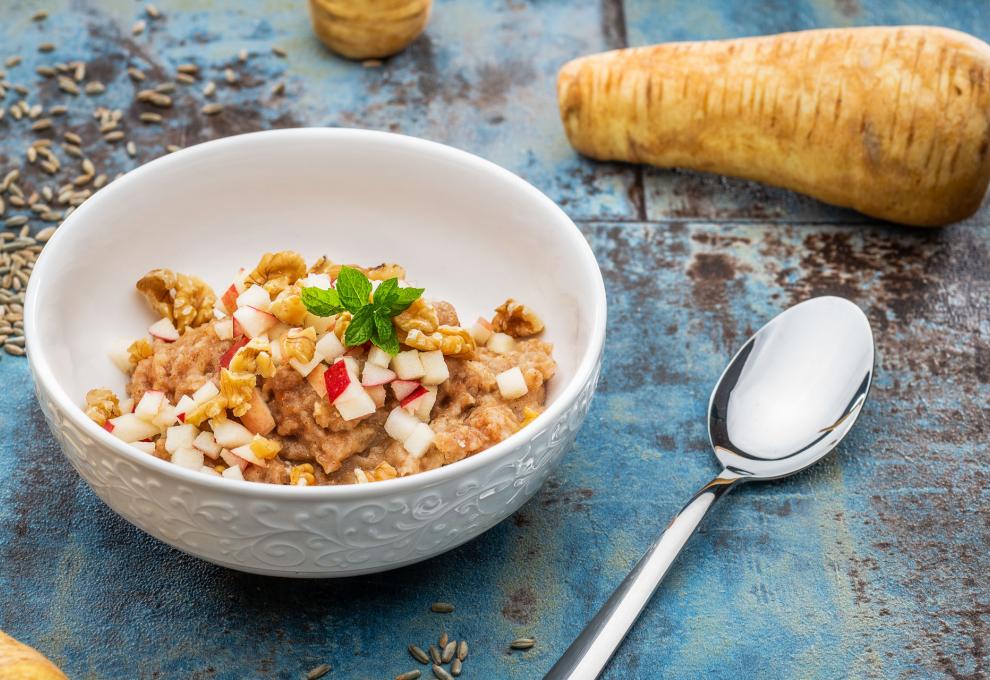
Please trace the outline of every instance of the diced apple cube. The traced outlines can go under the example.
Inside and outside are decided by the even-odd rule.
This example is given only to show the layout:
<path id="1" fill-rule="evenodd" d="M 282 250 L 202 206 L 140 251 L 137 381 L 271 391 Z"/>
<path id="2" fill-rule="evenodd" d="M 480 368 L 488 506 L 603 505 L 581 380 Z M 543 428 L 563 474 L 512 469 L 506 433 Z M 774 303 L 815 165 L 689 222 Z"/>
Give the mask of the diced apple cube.
<path id="1" fill-rule="evenodd" d="M 388 368 L 392 357 L 385 351 L 379 347 L 373 345 L 369 350 L 367 358 L 367 362 L 383 368 Z"/>
<path id="2" fill-rule="evenodd" d="M 469 329 L 469 331 L 478 346 L 484 346 L 488 341 L 492 334 L 491 324 L 486 320 L 480 317 L 479 317 L 475 324 Z"/>
<path id="3" fill-rule="evenodd" d="M 107 421 L 110 426 L 108 429 L 115 436 L 128 443 L 137 442 L 159 434 L 159 428 L 131 413 L 127 413 Z"/>
<path id="4" fill-rule="evenodd" d="M 515 339 L 504 333 L 497 332 L 492 334 L 485 345 L 488 349 L 498 354 L 506 354 L 514 349 L 515 345 Z"/>
<path id="5" fill-rule="evenodd" d="M 400 442 L 404 442 L 411 436 L 413 432 L 421 423 L 416 417 L 401 407 L 395 407 L 389 414 L 385 422 L 384 427 L 387 434 L 394 439 Z"/>
<path id="6" fill-rule="evenodd" d="M 437 385 L 442 383 L 449 378 L 449 371 L 445 360 L 441 350 L 437 350 L 420 353 L 420 359 L 424 369 L 424 374 L 421 380 L 422 384 L 427 385 Z"/>
<path id="7" fill-rule="evenodd" d="M 132 368 L 130 358 L 130 354 L 128 350 L 133 341 L 126 339 L 120 339 L 112 344 L 110 349 L 108 355 L 112 362 L 122 371 L 126 373 L 130 373 Z"/>
<path id="8" fill-rule="evenodd" d="M 203 452 L 203 454 L 214 460 L 218 458 L 222 447 L 217 442 L 212 432 L 206 431 L 202 431 L 196 437 L 193 442 L 193 446 L 197 449 Z"/>
<path id="9" fill-rule="evenodd" d="M 252 396 L 252 401 L 248 410 L 240 418 L 243 425 L 251 432 L 255 434 L 266 435 L 275 429 L 276 424 L 269 408 L 260 391 L 256 388 Z"/>
<path id="10" fill-rule="evenodd" d="M 302 327 L 313 327 L 319 335 L 331 331 L 335 324 L 336 320 L 336 316 L 320 317 L 311 313 L 307 313 Z"/>
<path id="11" fill-rule="evenodd" d="M 437 388 L 432 386 L 427 388 L 427 392 L 415 405 L 414 413 L 422 422 L 429 422 L 433 406 L 434 406 L 437 399 Z"/>
<path id="12" fill-rule="evenodd" d="M 165 403 L 165 395 L 163 392 L 154 390 L 147 390 L 142 396 L 135 408 L 133 413 L 144 420 L 151 422 Z"/>
<path id="13" fill-rule="evenodd" d="M 366 361 L 363 369 L 361 383 L 366 387 L 383 385 L 395 380 L 396 376 L 395 372 L 372 363 L 370 361 Z"/>
<path id="14" fill-rule="evenodd" d="M 164 429 L 175 424 L 178 418 L 178 413 L 177 408 L 169 404 L 166 398 L 164 404 L 153 418 L 151 422 L 160 429 Z"/>
<path id="15" fill-rule="evenodd" d="M 119 408 L 121 413 L 133 413 L 135 406 L 134 400 L 129 398 L 119 400 Z"/>
<path id="16" fill-rule="evenodd" d="M 198 429 L 194 426 L 190 424 L 183 424 L 170 427 L 166 430 L 165 434 L 166 438 L 165 443 L 165 448 L 167 452 L 172 453 L 181 448 L 192 448 L 194 440 L 198 434 Z"/>
<path id="17" fill-rule="evenodd" d="M 233 314 L 234 319 L 244 334 L 249 338 L 259 337 L 278 323 L 276 317 L 263 310 L 248 306 L 244 306 L 237 309 Z"/>
<path id="18" fill-rule="evenodd" d="M 213 418 L 210 422 L 216 440 L 219 445 L 225 448 L 231 449 L 248 444 L 253 440 L 254 434 L 245 427 L 239 423 L 229 419 L 221 421 Z"/>
<path id="19" fill-rule="evenodd" d="M 387 398 L 386 390 L 384 385 L 377 385 L 364 388 L 370 397 L 371 397 L 377 408 L 384 406 Z"/>
<path id="20" fill-rule="evenodd" d="M 396 398 L 401 402 L 403 400 L 415 391 L 420 386 L 420 382 L 409 380 L 396 380 L 389 384 Z"/>
<path id="21" fill-rule="evenodd" d="M 308 376 L 316 367 L 322 363 L 323 359 L 320 355 L 314 354 L 312 360 L 306 363 L 302 363 L 296 359 L 290 359 L 289 363 L 298 373 L 304 377 Z"/>
<path id="22" fill-rule="evenodd" d="M 211 399 L 219 394 L 219 388 L 212 381 L 208 381 L 200 386 L 192 395 L 192 400 L 197 404 L 203 403 Z"/>
<path id="23" fill-rule="evenodd" d="M 221 476 L 213 467 L 204 464 L 199 470 L 204 474 L 215 476 Z"/>
<path id="24" fill-rule="evenodd" d="M 138 449 L 147 454 L 154 455 L 156 446 L 154 442 L 141 441 L 131 442 L 132 446 Z"/>
<path id="25" fill-rule="evenodd" d="M 243 481 L 244 479 L 242 471 L 239 466 L 230 466 L 224 470 L 221 476 L 228 479 L 234 479 Z"/>
<path id="26" fill-rule="evenodd" d="M 396 356 L 392 358 L 392 368 L 400 380 L 415 380 L 424 376 L 425 372 L 418 350 L 413 349 L 407 351 L 399 352 Z"/>
<path id="27" fill-rule="evenodd" d="M 315 353 L 326 361 L 331 363 L 344 354 L 346 350 L 344 346 L 333 332 L 326 332 L 316 344 Z"/>
<path id="28" fill-rule="evenodd" d="M 495 376 L 500 393 L 504 399 L 516 399 L 528 393 L 528 387 L 520 367 L 514 367 Z"/>
<path id="29" fill-rule="evenodd" d="M 351 420 L 374 413 L 377 407 L 373 400 L 359 383 L 351 380 L 346 389 L 332 402 L 344 420 Z"/>
<path id="30" fill-rule="evenodd" d="M 415 409 L 420 399 L 422 399 L 428 392 L 427 388 L 421 385 L 417 384 L 416 388 L 410 393 L 402 399 L 400 401 L 400 406 L 411 411 Z"/>
<path id="31" fill-rule="evenodd" d="M 332 286 L 332 282 L 329 275 L 325 273 L 312 273 L 296 282 L 301 288 L 308 288 L 306 287 L 317 288 L 323 290 L 329 290 Z"/>
<path id="32" fill-rule="evenodd" d="M 328 369 L 327 365 L 320 364 L 306 377 L 307 381 L 320 397 L 327 397 L 327 389 L 325 381 L 325 374 Z"/>
<path id="33" fill-rule="evenodd" d="M 214 322 L 214 330 L 218 338 L 222 340 L 231 340 L 233 337 L 233 320 L 229 318 Z"/>
<path id="34" fill-rule="evenodd" d="M 229 466 L 235 467 L 241 470 L 245 469 L 249 464 L 249 462 L 231 452 L 231 451 L 225 448 L 221 450 L 220 455 L 221 459 Z"/>
<path id="35" fill-rule="evenodd" d="M 408 453 L 415 458 L 421 458 L 427 451 L 433 443 L 435 436 L 434 431 L 425 423 L 419 423 L 408 437 L 403 441 L 403 446 Z"/>
<path id="36" fill-rule="evenodd" d="M 150 326 L 148 331 L 151 336 L 157 339 L 171 343 L 179 339 L 179 333 L 170 319 L 166 318 L 162 318 Z"/>
<path id="37" fill-rule="evenodd" d="M 172 453 L 171 462 L 182 467 L 193 470 L 198 470 L 203 467 L 204 461 L 204 456 L 203 452 L 191 447 L 181 447 Z"/>
<path id="38" fill-rule="evenodd" d="M 231 449 L 232 453 L 250 463 L 262 467 L 267 467 L 268 463 L 267 460 L 257 457 L 251 449 L 250 445 L 248 444 Z"/>
<path id="39" fill-rule="evenodd" d="M 247 288 L 236 298 L 236 307 L 251 307 L 266 312 L 270 309 L 271 301 L 269 293 L 261 286 L 256 285 L 252 285 Z"/>

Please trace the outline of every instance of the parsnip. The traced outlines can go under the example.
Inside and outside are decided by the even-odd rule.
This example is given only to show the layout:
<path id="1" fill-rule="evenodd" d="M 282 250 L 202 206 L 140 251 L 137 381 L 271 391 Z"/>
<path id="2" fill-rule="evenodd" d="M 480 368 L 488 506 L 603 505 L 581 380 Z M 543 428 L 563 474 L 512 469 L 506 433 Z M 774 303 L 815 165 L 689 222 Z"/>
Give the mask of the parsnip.
<path id="1" fill-rule="evenodd" d="M 41 654 L 32 648 L 20 642 L 0 631 L 0 680 L 67 680 L 66 676 L 53 664 Z"/>
<path id="2" fill-rule="evenodd" d="M 364 59 L 390 56 L 402 50 L 423 32 L 428 21 L 433 0 L 310 0 L 310 12 L 315 33 L 326 46 L 338 54 L 353 59 Z"/>
<path id="3" fill-rule="evenodd" d="M 990 45 L 966 34 L 942 28 L 913 26 L 818 30 L 725 41 L 675 43 L 614 51 L 576 59 L 563 67 L 557 80 L 561 116 L 570 143 L 580 152 L 595 159 L 643 162 L 663 167 L 678 167 L 747 178 L 792 189 L 876 217 L 906 224 L 936 226 L 963 219 L 977 210 L 990 180 Z"/>

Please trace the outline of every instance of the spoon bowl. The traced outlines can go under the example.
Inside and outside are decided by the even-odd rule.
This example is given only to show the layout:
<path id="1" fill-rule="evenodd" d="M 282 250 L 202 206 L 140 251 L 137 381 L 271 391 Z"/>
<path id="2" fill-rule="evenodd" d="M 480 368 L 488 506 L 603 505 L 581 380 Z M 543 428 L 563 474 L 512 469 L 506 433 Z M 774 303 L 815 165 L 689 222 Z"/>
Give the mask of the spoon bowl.
<path id="1" fill-rule="evenodd" d="M 807 468 L 831 451 L 854 425 L 866 398 L 872 380 L 874 344 L 869 322 L 860 309 L 841 297 L 819 297 L 800 303 L 774 318 L 753 335 L 731 360 L 714 389 L 708 407 L 708 427 L 711 444 L 724 469 L 692 497 L 543 680 L 587 680 L 598 677 L 669 570 L 680 551 L 712 507 L 739 482 L 776 479 Z"/>
<path id="2" fill-rule="evenodd" d="M 751 480 L 768 480 L 790 475 L 815 463 L 834 448 L 856 422 L 870 387 L 874 360 L 874 344 L 868 319 L 856 305 L 843 298 L 827 296 L 810 299 L 781 313 L 753 335 L 731 360 L 711 394 L 708 412 L 709 437 L 716 455 L 724 467 Z"/>

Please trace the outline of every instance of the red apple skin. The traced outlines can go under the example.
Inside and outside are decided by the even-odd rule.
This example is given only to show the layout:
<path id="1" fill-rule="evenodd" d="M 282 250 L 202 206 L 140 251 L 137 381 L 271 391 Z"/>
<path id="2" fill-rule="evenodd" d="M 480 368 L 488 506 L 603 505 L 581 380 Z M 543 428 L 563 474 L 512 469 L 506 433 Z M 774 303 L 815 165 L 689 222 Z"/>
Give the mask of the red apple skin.
<path id="1" fill-rule="evenodd" d="M 275 429 L 276 424 L 269 408 L 258 390 L 254 390 L 251 405 L 248 411 L 240 417 L 241 424 L 254 434 L 266 435 Z"/>
<path id="2" fill-rule="evenodd" d="M 107 419 L 102 426 L 106 431 L 112 433 L 114 429 L 114 427 L 112 423 L 108 420 Z"/>
<path id="3" fill-rule="evenodd" d="M 404 408 L 413 403 L 427 393 L 427 390 L 424 386 L 420 385 L 404 399 L 400 401 L 400 406 Z"/>
<path id="4" fill-rule="evenodd" d="M 346 362 L 339 360 L 330 366 L 324 374 L 324 379 L 327 392 L 327 398 L 332 403 L 344 392 L 351 382 L 351 378 L 347 370 Z"/>
<path id="5" fill-rule="evenodd" d="M 185 412 L 183 412 L 176 415 L 179 422 L 184 423 L 185 421 Z"/>
<path id="6" fill-rule="evenodd" d="M 239 294 L 235 285 L 231 284 L 227 291 L 222 295 L 221 300 L 228 314 L 233 314 L 237 307 L 236 305 L 236 301 Z"/>
<path id="7" fill-rule="evenodd" d="M 228 368 L 233 357 L 239 349 L 248 343 L 249 339 L 245 335 L 240 335 L 226 352 L 220 357 L 219 364 L 220 368 Z"/>

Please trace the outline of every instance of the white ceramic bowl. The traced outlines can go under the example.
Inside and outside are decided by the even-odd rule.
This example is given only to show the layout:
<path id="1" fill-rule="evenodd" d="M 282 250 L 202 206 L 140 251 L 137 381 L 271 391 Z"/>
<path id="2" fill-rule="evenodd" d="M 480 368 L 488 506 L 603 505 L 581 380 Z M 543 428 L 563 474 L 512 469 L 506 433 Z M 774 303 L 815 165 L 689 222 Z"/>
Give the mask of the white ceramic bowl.
<path id="1" fill-rule="evenodd" d="M 520 178 L 478 157 L 439 144 L 386 133 L 341 129 L 297 129 L 249 134 L 206 143 L 158 159 L 107 185 L 66 220 L 39 258 L 27 290 L 25 322 L 28 354 L 41 407 L 67 458 L 98 496 L 129 522 L 178 549 L 223 566 L 256 573 L 309 577 L 342 576 L 385 570 L 429 558 L 473 538 L 511 514 L 536 492 L 572 441 L 587 411 L 599 374 L 606 315 L 603 280 L 591 250 L 574 224 L 553 202 Z M 135 450 L 93 424 L 79 407 L 88 389 L 104 385 L 122 393 L 126 379 L 107 359 L 107 349 L 117 338 L 142 336 L 153 317 L 134 289 L 134 282 L 150 268 L 164 267 L 201 276 L 219 290 L 241 266 L 252 266 L 264 251 L 295 249 L 311 260 L 322 253 L 342 262 L 400 262 L 429 295 L 450 300 L 467 320 L 490 311 L 511 295 L 539 311 L 554 347 L 559 370 L 549 385 L 548 408 L 536 421 L 497 446 L 453 465 L 397 480 L 360 485 L 304 488 L 237 482 L 190 471 Z"/>

